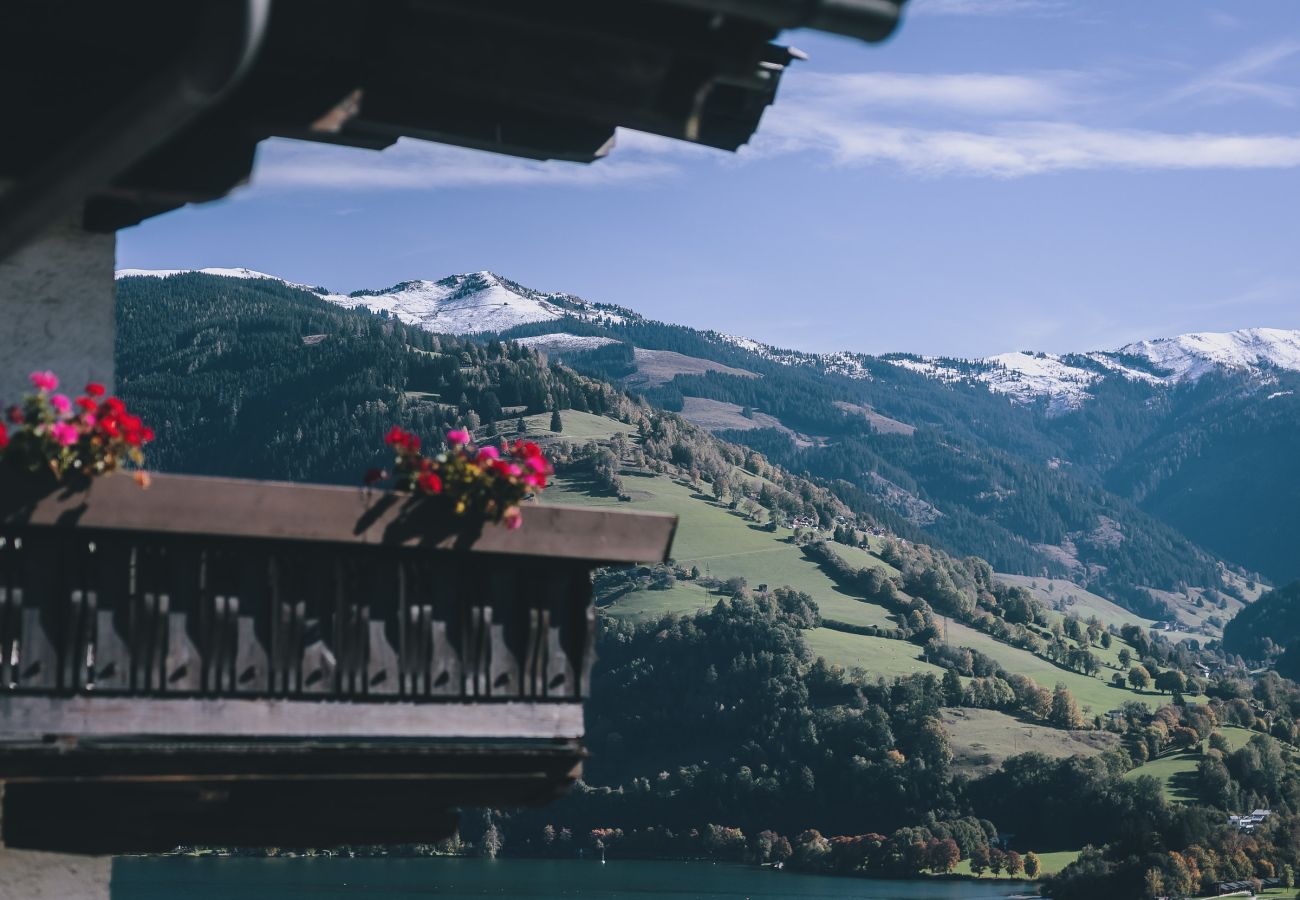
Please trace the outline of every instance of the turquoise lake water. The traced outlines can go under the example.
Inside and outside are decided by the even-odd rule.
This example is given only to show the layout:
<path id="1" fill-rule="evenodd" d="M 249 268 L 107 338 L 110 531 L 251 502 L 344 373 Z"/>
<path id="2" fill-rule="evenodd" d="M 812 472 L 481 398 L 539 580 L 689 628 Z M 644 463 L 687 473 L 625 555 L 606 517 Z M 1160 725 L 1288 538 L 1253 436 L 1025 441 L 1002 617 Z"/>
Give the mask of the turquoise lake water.
<path id="1" fill-rule="evenodd" d="M 747 867 L 705 863 L 618 861 L 609 862 L 509 860 L 489 861 L 461 859 L 265 859 L 123 858 L 114 862 L 111 900 L 296 900 L 300 898 L 346 898 L 350 900 L 415 900 L 421 898 L 521 897 L 531 900 L 559 900 L 563 898 L 610 898 L 614 900 L 745 900 L 996 900 L 1026 893 L 1025 886 L 955 881 L 886 881 L 802 875 Z"/>

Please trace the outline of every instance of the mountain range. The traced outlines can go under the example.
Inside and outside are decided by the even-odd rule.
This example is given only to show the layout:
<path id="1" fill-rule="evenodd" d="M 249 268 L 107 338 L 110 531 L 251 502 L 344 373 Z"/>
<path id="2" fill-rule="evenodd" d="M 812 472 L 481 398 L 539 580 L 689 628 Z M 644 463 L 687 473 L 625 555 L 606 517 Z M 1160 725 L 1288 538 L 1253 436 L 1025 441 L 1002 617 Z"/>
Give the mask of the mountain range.
<path id="1" fill-rule="evenodd" d="M 272 279 L 346 308 L 363 308 L 433 332 L 516 340 L 586 375 L 614 382 L 790 469 L 834 487 L 847 503 L 896 531 L 956 552 L 982 555 L 1002 571 L 1066 578 L 1155 618 L 1178 618 L 1247 582 L 1300 576 L 1294 545 L 1300 536 L 1300 484 L 1293 461 L 1300 457 L 1300 332 L 1263 328 L 1142 340 L 1116 349 L 1062 354 L 1019 352 L 968 360 L 902 354 L 814 353 L 778 348 L 740 336 L 651 321 L 624 307 L 529 288 L 487 271 L 341 294 L 243 269 L 204 269 L 205 274 L 241 279 Z M 121 270 L 118 278 L 176 275 L 168 270 Z"/>
<path id="2" fill-rule="evenodd" d="M 1056 354 L 1026 350 L 970 359 L 891 353 L 878 358 L 944 382 L 978 382 L 1021 403 L 1045 401 L 1052 412 L 1070 411 L 1092 397 L 1088 388 L 1112 374 L 1152 385 L 1175 386 L 1217 371 L 1247 372 L 1266 381 L 1273 370 L 1300 371 L 1300 330 L 1249 328 L 1223 333 L 1194 333 L 1136 341 L 1115 349 Z M 569 293 L 538 291 L 488 271 L 450 275 L 437 280 L 411 280 L 381 289 L 340 294 L 243 268 L 206 268 L 198 270 L 119 269 L 117 277 L 147 276 L 162 277 L 184 271 L 238 278 L 272 279 L 315 294 L 328 301 L 349 308 L 365 307 L 437 333 L 472 334 L 503 332 L 521 326 L 570 318 L 590 322 L 625 322 L 643 317 L 624 307 L 588 301 Z M 867 356 L 850 351 L 820 354 L 781 349 L 741 336 L 708 332 L 723 341 L 762 357 L 793 366 L 814 366 L 853 378 L 868 378 Z M 561 350 L 591 349 L 611 341 L 560 333 L 527 339 L 531 345 Z"/>

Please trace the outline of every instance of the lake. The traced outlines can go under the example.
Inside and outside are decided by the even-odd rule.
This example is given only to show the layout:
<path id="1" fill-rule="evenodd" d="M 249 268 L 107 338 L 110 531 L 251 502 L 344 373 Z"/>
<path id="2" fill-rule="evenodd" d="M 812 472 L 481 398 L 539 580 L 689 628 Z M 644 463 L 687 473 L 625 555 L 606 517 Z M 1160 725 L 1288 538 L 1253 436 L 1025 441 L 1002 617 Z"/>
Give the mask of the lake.
<path id="1" fill-rule="evenodd" d="M 518 897 L 548 900 L 571 898 L 710 900 L 777 898 L 781 900 L 996 900 L 1026 893 L 1026 886 L 958 881 L 885 881 L 804 875 L 739 866 L 693 862 L 612 861 L 605 865 L 575 860 L 366 859 L 275 859 L 125 858 L 114 861 L 112 900 L 295 900 L 299 898 L 346 898 L 350 900 L 410 900 L 433 897 L 444 898 Z"/>

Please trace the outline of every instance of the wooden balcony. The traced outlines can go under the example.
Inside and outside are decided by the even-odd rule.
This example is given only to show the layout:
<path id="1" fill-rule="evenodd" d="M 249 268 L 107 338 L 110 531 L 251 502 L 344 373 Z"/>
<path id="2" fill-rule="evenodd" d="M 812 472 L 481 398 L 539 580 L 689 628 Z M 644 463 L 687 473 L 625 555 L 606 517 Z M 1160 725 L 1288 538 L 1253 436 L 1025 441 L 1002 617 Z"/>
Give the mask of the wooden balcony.
<path id="1" fill-rule="evenodd" d="M 86 493 L 38 492 L 0 477 L 0 780 L 4 781 L 3 840 L 8 846 L 93 852 L 164 849 L 180 844 L 319 846 L 437 840 L 454 827 L 454 806 L 544 804 L 576 779 L 583 756 L 583 702 L 589 693 L 594 623 L 589 574 L 594 567 L 665 559 L 670 548 L 676 517 L 544 506 L 526 506 L 522 529 L 468 529 L 426 501 L 350 489 L 160 475 L 146 492 L 123 476 L 101 480 Z"/>

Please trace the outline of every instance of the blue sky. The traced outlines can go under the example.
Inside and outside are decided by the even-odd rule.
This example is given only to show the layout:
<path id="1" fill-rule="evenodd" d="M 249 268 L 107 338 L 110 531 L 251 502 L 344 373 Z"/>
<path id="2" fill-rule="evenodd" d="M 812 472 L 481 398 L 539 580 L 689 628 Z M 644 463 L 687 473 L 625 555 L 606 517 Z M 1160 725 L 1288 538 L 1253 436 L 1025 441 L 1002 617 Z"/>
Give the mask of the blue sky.
<path id="1" fill-rule="evenodd" d="M 1142 337 L 1256 326 L 1300 328 L 1300 8 L 1295 0 L 914 0 L 896 37 L 882 47 L 797 31 L 781 38 L 811 55 L 787 74 L 755 140 L 736 156 L 627 132 L 611 156 L 590 166 L 534 163 L 405 140 L 383 153 L 281 141 L 263 143 L 252 183 L 227 200 L 162 216 L 119 235 L 120 267 L 243 266 L 341 291 L 487 268 L 531 286 L 629 306 L 651 317 L 738 333 L 786 347 L 975 356 L 1026 348 L 1057 351 L 1111 347 Z"/>

